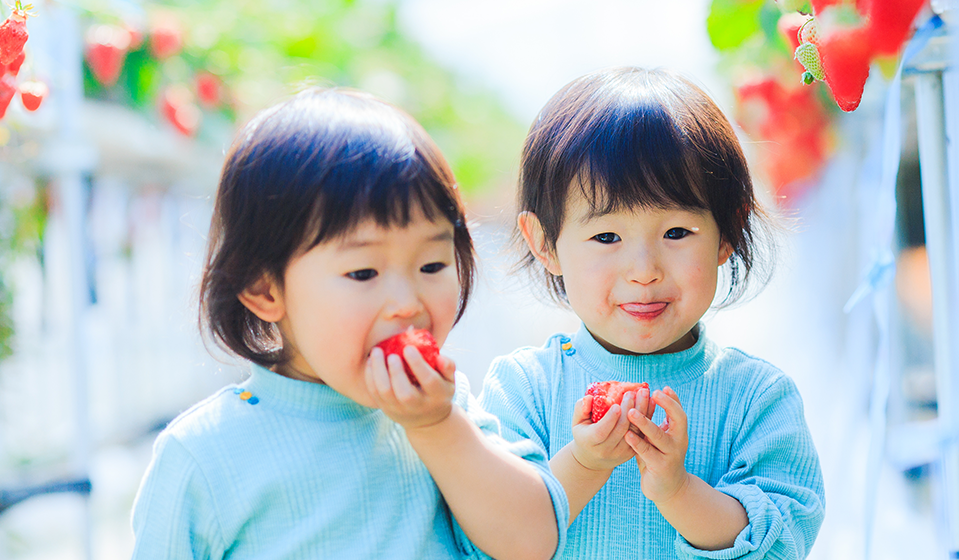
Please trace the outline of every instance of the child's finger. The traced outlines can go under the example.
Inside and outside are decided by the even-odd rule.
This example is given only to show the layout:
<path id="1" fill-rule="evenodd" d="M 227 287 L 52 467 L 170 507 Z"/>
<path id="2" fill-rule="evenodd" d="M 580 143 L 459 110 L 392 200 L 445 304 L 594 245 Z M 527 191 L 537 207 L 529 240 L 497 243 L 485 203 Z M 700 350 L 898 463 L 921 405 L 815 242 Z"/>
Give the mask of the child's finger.
<path id="1" fill-rule="evenodd" d="M 646 406 L 644 410 L 642 410 L 643 414 L 648 418 L 652 418 L 655 411 L 656 404 L 651 398 L 650 392 L 648 388 L 644 388 L 640 389 L 645 392 L 645 398 Z"/>
<path id="2" fill-rule="evenodd" d="M 420 386 L 434 385 L 437 380 L 435 371 L 424 359 L 418 349 L 415 346 L 409 345 L 403 348 L 403 358 Z"/>
<path id="3" fill-rule="evenodd" d="M 639 435 L 630 431 L 624 437 L 625 441 L 637 456 L 637 460 L 641 461 L 640 457 L 650 450 L 651 446 L 647 440 Z"/>
<path id="4" fill-rule="evenodd" d="M 635 409 L 640 413 L 648 416 L 647 412 L 650 402 L 648 388 L 642 387 L 636 392 L 636 398 Z M 638 428 L 634 424 L 630 423 L 630 431 L 642 437 L 642 435 Z"/>
<path id="5" fill-rule="evenodd" d="M 647 417 L 636 410 L 627 416 L 631 423 L 638 427 L 643 436 L 649 445 L 663 452 L 666 441 L 665 442 L 666 435 L 664 431 Z"/>
<path id="6" fill-rule="evenodd" d="M 617 439 L 622 438 L 625 433 L 630 429 L 630 423 L 628 419 L 628 412 L 635 409 L 636 400 L 634 392 L 630 391 L 625 393 L 621 401 L 621 409 L 622 413 L 611 435 Z"/>
<path id="7" fill-rule="evenodd" d="M 666 424 L 670 433 L 678 437 L 682 438 L 686 436 L 687 417 L 678 399 L 678 395 L 670 387 L 666 387 L 661 391 L 656 391 L 652 394 L 652 398 L 659 406 L 663 408 L 666 415 Z"/>
<path id="8" fill-rule="evenodd" d="M 453 360 L 441 354 L 440 354 L 437 361 L 438 365 L 438 371 L 447 381 L 454 382 L 455 380 L 455 376 L 456 366 Z"/>
<path id="9" fill-rule="evenodd" d="M 386 363 L 393 392 L 397 399 L 401 401 L 408 400 L 413 397 L 416 391 L 406 373 L 403 358 L 395 354 L 391 354 L 386 358 Z"/>
<path id="10" fill-rule="evenodd" d="M 382 350 L 378 348 L 373 348 L 367 362 L 367 380 L 368 390 L 377 395 L 381 395 L 388 394 L 391 390 L 391 385 Z"/>
<path id="11" fill-rule="evenodd" d="M 610 435 L 616 427 L 620 419 L 621 407 L 619 404 L 613 404 L 608 410 L 606 414 L 597 423 L 593 424 L 595 430 L 594 434 L 599 442 L 605 441 Z"/>
<path id="12" fill-rule="evenodd" d="M 586 395 L 577 401 L 574 407 L 574 415 L 572 425 L 575 426 L 584 422 L 590 418 L 592 405 L 592 395 Z"/>

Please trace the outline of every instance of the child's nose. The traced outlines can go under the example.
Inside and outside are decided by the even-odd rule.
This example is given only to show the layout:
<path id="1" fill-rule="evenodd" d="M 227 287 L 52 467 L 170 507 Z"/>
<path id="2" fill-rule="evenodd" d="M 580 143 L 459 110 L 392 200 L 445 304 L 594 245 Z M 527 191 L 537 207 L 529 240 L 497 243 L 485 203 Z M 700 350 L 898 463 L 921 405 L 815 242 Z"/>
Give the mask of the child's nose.
<path id="1" fill-rule="evenodd" d="M 418 291 L 413 283 L 405 281 L 396 281 L 391 287 L 390 293 L 386 309 L 388 315 L 392 318 L 406 318 L 413 317 L 422 312 L 424 308 L 422 300 Z"/>
<path id="2" fill-rule="evenodd" d="M 629 281 L 644 285 L 648 285 L 662 279 L 662 270 L 659 264 L 659 259 L 655 251 L 647 248 L 642 248 L 632 252 L 626 265 L 627 277 Z"/>

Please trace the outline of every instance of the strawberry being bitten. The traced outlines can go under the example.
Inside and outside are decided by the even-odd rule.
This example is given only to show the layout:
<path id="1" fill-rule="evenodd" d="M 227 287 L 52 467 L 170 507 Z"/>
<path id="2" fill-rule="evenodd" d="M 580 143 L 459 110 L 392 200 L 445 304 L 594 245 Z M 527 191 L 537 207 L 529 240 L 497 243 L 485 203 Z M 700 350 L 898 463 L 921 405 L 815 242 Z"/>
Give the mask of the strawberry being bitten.
<path id="1" fill-rule="evenodd" d="M 436 341 L 430 332 L 425 329 L 416 329 L 412 327 L 375 345 L 383 350 L 385 356 L 395 354 L 403 358 L 403 347 L 410 345 L 416 347 L 426 362 L 435 370 L 439 370 L 438 364 L 439 348 Z M 406 374 L 414 386 L 420 385 L 404 358 L 404 366 Z"/>
<path id="2" fill-rule="evenodd" d="M 641 388 L 650 388 L 647 382 L 638 383 L 634 383 L 610 381 L 603 382 L 595 382 L 589 385 L 586 394 L 593 396 L 591 414 L 591 421 L 595 423 L 599 422 L 605 415 L 613 404 L 621 404 L 624 395 L 628 392 L 637 392 Z"/>

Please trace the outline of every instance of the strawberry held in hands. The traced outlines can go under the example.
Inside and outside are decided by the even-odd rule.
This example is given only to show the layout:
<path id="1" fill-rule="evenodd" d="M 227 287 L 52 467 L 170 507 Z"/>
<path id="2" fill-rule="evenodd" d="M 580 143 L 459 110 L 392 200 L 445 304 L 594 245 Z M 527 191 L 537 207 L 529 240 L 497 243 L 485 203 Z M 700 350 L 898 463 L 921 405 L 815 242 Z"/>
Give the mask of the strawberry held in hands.
<path id="1" fill-rule="evenodd" d="M 605 416 L 609 409 L 614 404 L 621 404 L 624 396 L 627 392 L 637 392 L 642 388 L 648 389 L 649 385 L 645 382 L 641 383 L 634 383 L 610 381 L 604 382 L 595 382 L 589 385 L 585 395 L 593 395 L 591 414 L 591 421 L 596 424 Z"/>
<path id="2" fill-rule="evenodd" d="M 28 33 L 26 27 L 26 20 L 33 5 L 23 5 L 21 1 L 17 0 L 10 15 L 0 26 L 0 64 L 9 65 L 19 57 L 28 38 Z"/>
<path id="3" fill-rule="evenodd" d="M 412 327 L 375 345 L 383 350 L 385 356 L 395 354 L 403 358 L 403 349 L 407 346 L 415 346 L 429 366 L 435 370 L 439 370 L 438 362 L 439 350 L 436 340 L 427 329 L 415 329 Z M 414 386 L 420 385 L 404 358 L 404 366 L 406 374 Z"/>

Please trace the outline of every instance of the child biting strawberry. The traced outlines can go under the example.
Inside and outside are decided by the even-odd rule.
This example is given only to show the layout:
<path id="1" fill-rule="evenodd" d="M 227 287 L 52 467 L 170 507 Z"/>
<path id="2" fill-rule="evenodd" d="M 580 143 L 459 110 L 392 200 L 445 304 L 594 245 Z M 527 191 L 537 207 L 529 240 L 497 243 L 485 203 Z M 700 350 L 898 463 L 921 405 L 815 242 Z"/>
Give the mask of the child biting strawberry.
<path id="1" fill-rule="evenodd" d="M 504 442 L 495 419 L 477 406 L 465 377 L 438 349 L 465 309 L 473 281 L 474 252 L 452 171 L 426 132 L 404 112 L 365 93 L 338 89 L 311 89 L 260 113 L 238 135 L 226 158 L 217 195 L 200 291 L 202 331 L 224 350 L 249 362 L 250 377 L 238 385 L 225 388 L 176 418 L 157 438 L 152 459 L 134 504 L 135 560 L 169 558 L 334 558 L 369 559 L 550 558 L 562 544 L 568 517 L 567 502 L 540 449 L 530 442 Z"/>

